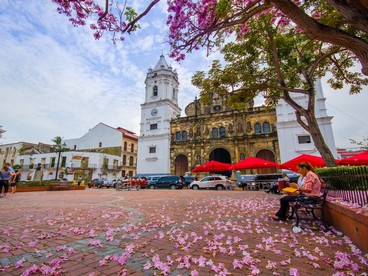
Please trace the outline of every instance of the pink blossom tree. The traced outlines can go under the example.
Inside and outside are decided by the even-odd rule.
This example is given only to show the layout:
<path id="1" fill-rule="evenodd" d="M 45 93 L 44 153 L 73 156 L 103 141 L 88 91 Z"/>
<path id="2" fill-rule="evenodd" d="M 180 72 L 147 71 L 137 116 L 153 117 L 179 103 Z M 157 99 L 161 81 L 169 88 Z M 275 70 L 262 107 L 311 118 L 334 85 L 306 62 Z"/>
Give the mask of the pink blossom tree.
<path id="1" fill-rule="evenodd" d="M 219 46 L 227 36 L 235 32 L 240 33 L 246 33 L 248 29 L 247 23 L 249 19 L 255 18 L 264 13 L 270 13 L 278 21 L 284 24 L 295 24 L 300 32 L 304 32 L 309 38 L 332 44 L 346 49 L 352 52 L 359 61 L 362 67 L 362 73 L 368 76 L 368 0 L 346 0 L 195 0 L 168 0 L 168 7 L 169 15 L 167 22 L 169 29 L 169 43 L 171 47 L 171 56 L 178 60 L 184 59 L 185 53 L 205 47 L 210 51 L 214 47 Z M 87 19 L 92 19 L 93 23 L 89 27 L 94 30 L 94 35 L 97 40 L 106 32 L 112 33 L 113 41 L 124 40 L 124 34 L 139 30 L 139 22 L 160 0 L 152 0 L 140 14 L 127 5 L 127 0 L 105 0 L 103 6 L 98 5 L 97 0 L 51 0 L 58 5 L 58 12 L 69 17 L 73 25 L 87 25 Z"/>

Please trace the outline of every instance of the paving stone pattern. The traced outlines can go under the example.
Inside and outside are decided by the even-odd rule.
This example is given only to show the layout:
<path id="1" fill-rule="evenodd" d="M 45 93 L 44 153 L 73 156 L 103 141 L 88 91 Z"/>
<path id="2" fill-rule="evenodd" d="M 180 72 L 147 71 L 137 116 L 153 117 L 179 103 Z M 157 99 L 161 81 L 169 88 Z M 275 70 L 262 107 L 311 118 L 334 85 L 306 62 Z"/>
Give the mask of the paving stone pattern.
<path id="1" fill-rule="evenodd" d="M 302 233 L 295 233 L 291 230 L 294 221 L 278 222 L 267 217 L 278 209 L 279 196 L 255 191 L 215 191 L 163 190 L 117 191 L 113 189 L 87 189 L 82 191 L 66 191 L 17 193 L 0 199 L 1 220 L 0 225 L 0 274 L 5 275 L 258 275 L 367 275 L 368 255 L 356 248 L 348 238 L 332 228 L 330 232 L 323 232 L 319 226 L 308 223 L 304 224 Z"/>

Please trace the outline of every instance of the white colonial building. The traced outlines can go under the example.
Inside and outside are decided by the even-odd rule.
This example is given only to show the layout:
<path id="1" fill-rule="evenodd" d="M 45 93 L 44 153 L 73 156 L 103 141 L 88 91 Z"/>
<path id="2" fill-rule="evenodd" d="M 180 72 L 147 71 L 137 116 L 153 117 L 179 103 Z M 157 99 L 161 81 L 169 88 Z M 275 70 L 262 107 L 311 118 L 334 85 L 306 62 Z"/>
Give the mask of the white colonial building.
<path id="1" fill-rule="evenodd" d="M 56 178 L 66 178 L 70 181 L 76 180 L 81 175 L 83 179 L 86 182 L 94 178 L 105 178 L 112 180 L 120 176 L 119 169 L 119 165 L 122 159 L 118 156 L 101 153 L 88 152 L 60 151 L 57 152 L 43 153 L 42 154 L 22 155 L 17 156 L 15 164 L 20 164 L 19 172 L 21 173 L 21 181 L 38 180 L 52 180 Z"/>
<path id="2" fill-rule="evenodd" d="M 159 60 L 154 69 L 149 68 L 145 82 L 146 86 L 145 97 L 145 101 L 141 106 L 141 113 L 140 134 L 138 142 L 137 175 L 170 174 L 170 143 L 171 139 L 170 130 L 170 120 L 180 115 L 181 110 L 178 105 L 178 87 L 179 85 L 177 72 L 172 67 L 168 65 L 163 55 L 161 55 Z"/>
<path id="3" fill-rule="evenodd" d="M 71 181 L 81 177 L 86 183 L 94 178 L 106 178 L 110 180 L 116 179 L 123 176 L 134 176 L 136 172 L 137 144 L 138 138 L 133 132 L 120 127 L 114 128 L 103 123 L 99 123 L 85 134 L 79 138 L 71 139 L 66 139 L 62 141 L 62 150 L 53 146 L 48 145 L 48 150 L 35 150 L 45 148 L 45 144 L 40 144 L 30 149 L 23 144 L 23 149 L 28 149 L 19 155 L 15 155 L 17 151 L 15 145 L 7 145 L 5 150 L 0 150 L 9 158 L 14 155 L 11 164 L 17 166 L 22 175 L 21 180 L 49 180 L 57 178 L 66 178 Z"/>
<path id="4" fill-rule="evenodd" d="M 280 153 L 281 163 L 285 162 L 302 154 L 307 154 L 320 156 L 320 154 L 316 148 L 312 138 L 310 134 L 300 126 L 296 119 L 295 110 L 286 103 L 285 101 L 281 100 L 276 107 L 277 125 L 277 129 Z M 332 127 L 332 116 L 328 116 L 325 103 L 326 99 L 324 96 L 320 79 L 318 79 L 315 84 L 316 88 L 315 107 L 315 114 L 321 131 L 327 145 L 335 157 L 337 157 L 337 152 L 334 139 Z M 291 97 L 303 107 L 307 107 L 308 96 L 300 94 L 295 94 Z"/>

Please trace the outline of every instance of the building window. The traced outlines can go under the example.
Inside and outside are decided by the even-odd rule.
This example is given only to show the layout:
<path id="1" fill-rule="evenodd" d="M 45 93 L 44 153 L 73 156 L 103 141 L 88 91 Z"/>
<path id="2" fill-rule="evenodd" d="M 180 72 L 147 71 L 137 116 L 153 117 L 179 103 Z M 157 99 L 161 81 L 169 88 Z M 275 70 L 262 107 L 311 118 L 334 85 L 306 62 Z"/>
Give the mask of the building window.
<path id="1" fill-rule="evenodd" d="M 218 138 L 218 129 L 217 128 L 213 128 L 212 131 L 212 138 Z"/>
<path id="2" fill-rule="evenodd" d="M 132 156 L 129 158 L 129 166 L 133 166 L 134 162 L 134 160 Z"/>
<path id="3" fill-rule="evenodd" d="M 102 145 L 102 142 L 99 142 L 99 146 L 101 149 Z"/>
<path id="4" fill-rule="evenodd" d="M 255 132 L 256 134 L 260 134 L 261 132 L 261 125 L 258 123 L 257 122 L 254 126 Z"/>
<path id="5" fill-rule="evenodd" d="M 157 128 L 157 123 L 153 124 L 150 124 L 150 130 L 156 130 Z"/>
<path id="6" fill-rule="evenodd" d="M 176 141 L 180 141 L 181 139 L 181 132 L 179 131 L 177 132 L 176 133 L 176 137 L 175 135 Z"/>
<path id="7" fill-rule="evenodd" d="M 263 123 L 263 133 L 270 133 L 271 132 L 270 129 L 270 124 L 268 122 L 264 122 L 266 123 Z"/>
<path id="8" fill-rule="evenodd" d="M 149 148 L 149 153 L 156 153 L 156 147 L 154 146 L 150 147 Z"/>
<path id="9" fill-rule="evenodd" d="M 244 160 L 245 158 L 245 154 L 244 153 L 240 153 L 240 160 Z"/>
<path id="10" fill-rule="evenodd" d="M 50 166 L 51 168 L 55 167 L 55 157 L 51 157 L 50 160 Z"/>
<path id="11" fill-rule="evenodd" d="M 301 144 L 306 144 L 311 143 L 311 139 L 310 135 L 301 135 L 303 136 L 298 136 L 298 143 Z"/>
<path id="12" fill-rule="evenodd" d="M 226 132 L 225 127 L 220 127 L 220 137 L 226 137 Z"/>
<path id="13" fill-rule="evenodd" d="M 196 136 L 200 136 L 201 134 L 201 132 L 200 127 L 197 127 L 196 130 Z"/>
<path id="14" fill-rule="evenodd" d="M 74 145 L 74 150 L 76 150 L 77 149 L 77 145 Z"/>
<path id="15" fill-rule="evenodd" d="M 127 151 L 127 142 L 124 142 L 124 151 Z"/>
<path id="16" fill-rule="evenodd" d="M 126 163 L 126 155 L 123 155 L 123 164 L 125 167 Z"/>
<path id="17" fill-rule="evenodd" d="M 133 154 L 134 150 L 134 144 L 132 142 L 131 147 L 131 151 Z"/>
<path id="18" fill-rule="evenodd" d="M 103 158 L 103 169 L 108 169 L 108 163 L 109 159 L 107 158 Z"/>
<path id="19" fill-rule="evenodd" d="M 153 88 L 153 93 L 152 94 L 154 97 L 158 95 L 158 89 L 157 85 L 154 85 Z"/>
<path id="20" fill-rule="evenodd" d="M 185 141 L 187 140 L 187 133 L 188 132 L 184 131 L 182 133 L 182 140 Z"/>
<path id="21" fill-rule="evenodd" d="M 124 170 L 122 170 L 122 177 L 125 177 L 126 175 L 126 171 Z"/>
<path id="22" fill-rule="evenodd" d="M 66 156 L 63 156 L 62 159 L 61 163 L 61 167 L 66 167 Z"/>

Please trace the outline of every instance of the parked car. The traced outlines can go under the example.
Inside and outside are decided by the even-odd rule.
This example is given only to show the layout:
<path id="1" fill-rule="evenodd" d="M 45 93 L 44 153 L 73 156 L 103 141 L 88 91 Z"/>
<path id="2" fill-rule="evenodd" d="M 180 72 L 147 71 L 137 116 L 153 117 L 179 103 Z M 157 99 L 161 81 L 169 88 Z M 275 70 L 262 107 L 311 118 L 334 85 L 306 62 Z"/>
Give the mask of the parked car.
<path id="1" fill-rule="evenodd" d="M 238 187 L 243 189 L 244 191 L 247 188 L 254 187 L 255 185 L 255 175 L 240 175 L 240 173 L 238 174 L 236 174 L 236 179 Z"/>
<path id="2" fill-rule="evenodd" d="M 88 183 L 88 187 L 90 188 L 94 186 L 96 186 L 98 188 L 106 187 L 107 188 L 113 187 L 114 185 L 113 181 L 109 181 L 105 178 L 95 178 Z"/>
<path id="3" fill-rule="evenodd" d="M 273 184 L 277 184 L 278 182 L 279 181 L 283 179 L 282 176 L 282 174 L 278 173 L 280 174 L 259 174 L 255 175 L 255 182 L 254 186 L 248 188 L 257 190 L 262 189 L 269 189 L 271 188 Z"/>
<path id="4" fill-rule="evenodd" d="M 208 176 L 203 178 L 199 181 L 193 181 L 189 186 L 189 188 L 194 190 L 203 189 L 214 189 L 218 190 L 231 189 L 233 185 L 232 181 L 230 180 L 225 176 Z"/>
<path id="5" fill-rule="evenodd" d="M 290 183 L 294 182 L 295 183 L 299 182 L 298 181 L 299 176 L 300 178 L 300 174 L 289 170 L 282 170 L 282 173 L 288 174 L 287 175 L 290 181 Z"/>
<path id="6" fill-rule="evenodd" d="M 195 179 L 196 178 L 189 176 L 184 176 L 184 184 L 187 188 Z"/>
<path id="7" fill-rule="evenodd" d="M 153 176 L 148 176 L 146 177 L 147 181 L 147 185 L 154 184 L 156 183 L 158 179 L 164 176 L 167 176 L 165 175 L 155 175 Z"/>
<path id="8" fill-rule="evenodd" d="M 184 184 L 180 177 L 178 176 L 162 176 L 164 177 L 160 177 L 154 184 L 150 184 L 147 186 L 151 189 L 162 188 L 179 189 L 182 189 Z"/>

